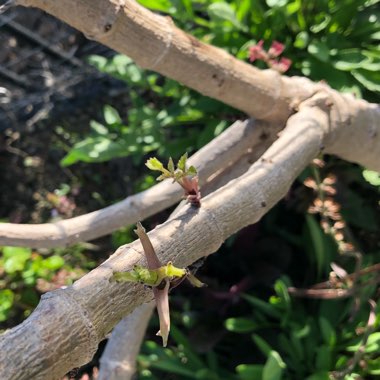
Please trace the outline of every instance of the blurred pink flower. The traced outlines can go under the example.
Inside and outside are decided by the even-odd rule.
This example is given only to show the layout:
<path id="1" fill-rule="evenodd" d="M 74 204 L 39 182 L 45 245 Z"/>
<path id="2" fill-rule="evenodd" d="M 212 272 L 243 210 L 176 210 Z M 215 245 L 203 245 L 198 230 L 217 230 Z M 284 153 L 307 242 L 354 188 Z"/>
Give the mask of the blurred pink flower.
<path id="1" fill-rule="evenodd" d="M 249 48 L 249 59 L 252 63 L 253 62 L 257 59 L 258 59 L 262 60 L 266 58 L 266 53 L 264 49 L 263 48 L 264 41 L 262 40 L 260 40 L 257 44 Z"/>
<path id="2" fill-rule="evenodd" d="M 284 57 L 281 57 L 279 61 L 273 60 L 270 61 L 270 67 L 282 73 L 286 72 L 290 67 L 292 63 L 293 62 L 289 59 Z"/>
<path id="3" fill-rule="evenodd" d="M 281 55 L 285 48 L 285 45 L 275 40 L 276 41 L 273 41 L 271 46 L 269 50 L 268 51 L 269 56 L 272 58 L 279 57 L 277 56 Z"/>
<path id="4" fill-rule="evenodd" d="M 292 62 L 289 58 L 283 57 L 277 59 L 283 52 L 285 48 L 285 45 L 276 40 L 272 42 L 271 46 L 267 52 L 263 47 L 264 41 L 260 40 L 257 44 L 249 48 L 249 58 L 250 62 L 254 62 L 256 60 L 261 60 L 265 62 L 269 67 L 281 73 L 285 72 L 291 67 Z"/>

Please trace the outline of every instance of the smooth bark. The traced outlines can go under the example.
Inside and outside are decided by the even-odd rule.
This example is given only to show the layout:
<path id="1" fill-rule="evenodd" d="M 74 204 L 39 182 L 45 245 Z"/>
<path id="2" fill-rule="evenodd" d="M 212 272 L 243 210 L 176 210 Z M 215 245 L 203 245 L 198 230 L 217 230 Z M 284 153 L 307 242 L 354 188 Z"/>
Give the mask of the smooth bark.
<path id="1" fill-rule="evenodd" d="M 71 245 L 78 242 L 87 241 L 110 233 L 124 226 L 129 225 L 153 215 L 173 205 L 181 199 L 183 191 L 177 184 L 173 184 L 170 179 L 154 186 L 147 190 L 133 195 L 111 206 L 87 214 L 53 223 L 39 224 L 30 225 L 26 224 L 0 223 L 0 246 L 25 246 L 39 248 L 48 248 Z M 271 127 L 264 123 L 257 123 L 247 120 L 242 122 L 238 121 L 196 153 L 189 160 L 189 164 L 194 165 L 199 171 L 201 185 L 206 184 L 218 173 L 227 168 L 249 150 L 262 151 L 262 147 L 274 141 L 279 128 Z"/>
<path id="2" fill-rule="evenodd" d="M 136 371 L 136 358 L 139 352 L 142 341 L 144 337 L 147 325 L 154 309 L 155 304 L 153 301 L 142 305 L 137 308 L 117 325 L 114 329 L 108 342 L 105 350 L 100 360 L 100 368 L 97 380 L 130 380 Z"/>
<path id="3" fill-rule="evenodd" d="M 220 50 L 201 43 L 175 27 L 169 18 L 155 15 L 139 6 L 134 1 L 98 0 L 19 0 L 19 4 L 38 7 L 64 20 L 93 38 L 130 56 L 141 66 L 156 70 L 197 90 L 264 120 L 276 120 L 280 126 L 288 119 L 287 126 L 278 139 L 248 171 L 203 199 L 201 209 L 185 206 L 174 217 L 151 232 L 150 237 L 162 263 L 170 261 L 180 267 L 187 266 L 201 257 L 215 252 L 224 240 L 243 227 L 256 222 L 278 201 L 284 196 L 300 171 L 316 156 L 323 151 L 380 171 L 380 107 L 339 93 L 322 84 L 314 84 L 306 79 L 282 77 L 270 70 L 261 72 Z M 82 365 L 91 359 L 99 343 L 122 317 L 130 313 L 138 306 L 151 299 L 151 293 L 138 284 L 115 284 L 108 281 L 114 272 L 129 270 L 137 263 L 143 264 L 142 246 L 137 241 L 118 249 L 110 259 L 68 288 L 45 294 L 32 315 L 20 325 L 4 334 L 0 340 L 0 379 L 58 379 L 71 368 Z"/>
<path id="4" fill-rule="evenodd" d="M 176 79 L 205 94 L 216 98 L 262 120 L 275 120 L 279 126 L 293 113 L 297 111 L 301 104 L 316 94 L 321 94 L 321 104 L 329 118 L 329 129 L 328 140 L 321 143 L 321 150 L 380 172 L 380 106 L 356 99 L 351 96 L 339 93 L 322 84 L 315 84 L 305 78 L 281 76 L 271 70 L 261 71 L 234 58 L 222 50 L 202 43 L 174 26 L 170 19 L 150 12 L 131 0 L 63 0 L 58 2 L 51 0 L 18 0 L 16 4 L 38 7 L 58 17 L 92 37 L 122 53 L 128 54 L 140 65 L 157 71 L 172 78 Z M 152 190 L 136 195 L 108 208 L 55 224 L 17 226 L 10 224 L 0 224 L 0 245 L 26 245 L 34 247 L 50 247 L 72 244 L 79 241 L 89 240 L 108 233 L 122 226 L 154 214 L 178 201 L 180 190 L 170 192 L 166 184 L 162 184 Z"/>
<path id="5" fill-rule="evenodd" d="M 158 15 L 146 9 L 133 0 L 18 0 L 17 4 L 30 7 L 37 7 L 58 18 L 84 33 L 88 37 L 130 57 L 140 66 L 160 73 L 202 93 L 232 106 L 258 119 L 283 124 L 294 111 L 294 107 L 317 91 L 319 86 L 302 77 L 288 78 L 273 70 L 260 70 L 240 60 L 236 59 L 223 50 L 204 43 L 176 27 L 171 17 Z"/>
<path id="6" fill-rule="evenodd" d="M 20 325 L 4 334 L 0 341 L 0 378 L 5 380 L 10 379 L 58 379 L 71 368 L 79 366 L 89 361 L 95 352 L 98 344 L 122 317 L 130 313 L 138 306 L 152 298 L 151 293 L 138 284 L 120 284 L 110 283 L 109 279 L 115 271 L 130 270 L 135 263 L 143 264 L 142 246 L 136 240 L 134 243 L 121 247 L 103 264 L 76 282 L 73 286 L 43 295 L 39 305 L 29 318 Z M 315 116 L 307 108 L 305 119 L 298 115 L 292 118 L 281 136 L 251 168 L 247 173 L 229 183 L 203 199 L 201 209 L 195 209 L 189 206 L 184 207 L 175 217 L 148 234 L 162 263 L 170 261 L 180 267 L 185 267 L 200 258 L 215 252 L 225 239 L 243 227 L 256 222 L 279 200 L 285 195 L 294 179 L 307 163 L 318 154 L 323 135 L 320 123 L 327 121 L 323 112 L 314 112 Z"/>

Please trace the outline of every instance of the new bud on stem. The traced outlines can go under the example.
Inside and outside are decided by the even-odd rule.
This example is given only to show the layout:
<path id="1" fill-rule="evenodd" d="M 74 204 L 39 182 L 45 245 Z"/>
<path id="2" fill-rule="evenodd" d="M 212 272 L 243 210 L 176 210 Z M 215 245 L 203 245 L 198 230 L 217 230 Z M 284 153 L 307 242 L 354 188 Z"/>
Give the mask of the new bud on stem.
<path id="1" fill-rule="evenodd" d="M 188 156 L 186 152 L 184 155 L 182 155 L 177 164 L 177 168 L 176 169 L 172 158 L 169 158 L 167 169 L 164 166 L 158 159 L 154 157 L 149 159 L 146 163 L 146 166 L 150 169 L 156 171 L 160 171 L 162 174 L 156 180 L 163 180 L 168 178 L 172 178 L 174 183 L 176 182 L 184 189 L 186 198 L 192 205 L 196 207 L 200 207 L 201 194 L 199 189 L 197 171 L 194 166 L 187 167 L 186 163 Z"/>
<path id="2" fill-rule="evenodd" d="M 125 272 L 117 272 L 113 274 L 111 281 L 122 282 L 137 282 L 152 287 L 153 292 L 158 312 L 160 324 L 160 331 L 156 334 L 162 337 L 164 347 L 166 346 L 170 329 L 169 295 L 168 294 L 172 284 L 179 285 L 175 282 L 181 282 L 183 278 L 187 278 L 192 285 L 198 287 L 206 286 L 200 281 L 187 269 L 175 267 L 170 261 L 167 265 L 162 265 L 155 252 L 152 244 L 142 225 L 138 222 L 135 232 L 139 237 L 143 247 L 147 262 L 147 268 L 140 265 L 135 265 L 131 271 Z"/>

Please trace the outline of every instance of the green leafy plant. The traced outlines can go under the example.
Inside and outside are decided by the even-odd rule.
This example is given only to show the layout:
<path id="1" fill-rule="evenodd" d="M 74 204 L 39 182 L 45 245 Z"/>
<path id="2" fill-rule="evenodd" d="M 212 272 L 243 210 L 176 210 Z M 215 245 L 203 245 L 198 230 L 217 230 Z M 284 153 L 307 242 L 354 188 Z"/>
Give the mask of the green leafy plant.
<path id="1" fill-rule="evenodd" d="M 363 323 L 368 315 L 368 308 L 362 308 L 352 321 L 350 318 L 352 307 L 350 300 L 340 301 L 318 301 L 308 307 L 298 299 L 292 300 L 287 291 L 287 280 L 278 280 L 275 285 L 276 295 L 271 297 L 268 302 L 264 302 L 258 298 L 250 295 L 243 296 L 252 307 L 252 318 L 231 318 L 226 320 L 225 326 L 229 331 L 241 334 L 253 333 L 252 338 L 253 342 L 266 359 L 264 364 L 246 364 L 237 366 L 237 371 L 241 379 L 255 378 L 278 379 L 329 379 L 336 374 L 344 370 L 350 361 L 350 352 L 354 351 L 351 345 L 355 342 L 359 342 L 356 347 L 362 344 L 365 328 Z M 365 362 L 376 360 L 376 355 L 370 355 L 369 340 L 367 340 L 364 358 Z M 365 368 L 355 368 L 360 374 L 374 375 L 373 369 Z M 378 338 L 378 333 L 374 332 L 369 334 L 372 343 Z M 269 330 L 276 331 L 277 336 L 275 340 Z M 357 331 L 362 330 L 362 334 L 356 335 L 354 327 Z M 318 317 L 314 317 L 315 312 Z"/>
<path id="2" fill-rule="evenodd" d="M 163 349 L 154 342 L 150 341 L 145 342 L 143 349 L 144 354 L 139 355 L 138 359 L 139 373 L 139 378 L 149 380 L 157 380 L 163 377 L 158 373 L 170 373 L 174 375 L 176 379 L 223 380 L 237 380 L 236 375 L 224 369 L 222 364 L 216 353 L 211 351 L 205 355 L 201 355 L 195 351 L 191 343 L 185 335 L 174 325 L 172 327 L 172 335 L 173 339 L 178 346 L 174 349 Z"/>
<path id="3" fill-rule="evenodd" d="M 263 40 L 266 46 L 276 41 L 285 44 L 286 54 L 289 59 L 294 62 L 291 73 L 300 73 L 314 80 L 325 80 L 333 87 L 341 91 L 349 91 L 359 95 L 366 95 L 375 100 L 380 89 L 379 82 L 380 57 L 379 53 L 380 23 L 376 9 L 378 1 L 355 0 L 310 2 L 301 0 L 261 0 L 253 2 L 249 0 L 238 1 L 234 0 L 219 1 L 211 0 L 202 0 L 198 1 L 161 1 L 159 10 L 172 16 L 181 27 L 207 42 L 222 47 L 240 59 L 247 60 L 250 47 L 257 45 L 258 41 Z M 156 11 L 156 1 L 140 0 L 141 4 Z M 266 67 L 259 62 L 258 67 Z M 184 3 L 191 3 L 187 8 Z"/>
<path id="4" fill-rule="evenodd" d="M 244 379 L 325 380 L 343 373 L 354 363 L 351 373 L 345 376 L 345 380 L 379 376 L 378 336 L 379 307 L 374 308 L 375 322 L 369 325 L 367 300 L 376 294 L 376 281 L 366 269 L 375 271 L 379 258 L 378 242 L 376 238 L 379 222 L 373 195 L 379 188 L 378 173 L 347 165 L 341 168 L 339 183 L 342 212 L 351 240 L 368 249 L 362 260 L 368 266 L 360 273 L 359 289 L 354 288 L 355 298 L 324 300 L 292 298 L 289 293 L 290 281 L 282 280 L 275 283 L 275 294 L 270 297 L 252 292 L 243 296 L 233 295 L 234 307 L 225 318 L 225 337 L 200 354 L 195 344 L 172 325 L 172 336 L 176 346 L 165 349 L 148 340 L 139 359 L 140 378 L 161 379 L 163 370 L 175 379 Z M 323 0 L 314 2 L 302 0 L 157 0 L 138 0 L 144 6 L 172 17 L 177 25 L 203 41 L 221 47 L 239 59 L 248 61 L 251 49 L 261 45 L 268 51 L 275 41 L 281 42 L 287 58 L 293 62 L 288 71 L 289 75 L 304 75 L 315 81 L 324 81 L 340 91 L 346 91 L 379 103 L 380 24 L 377 12 L 378 0 Z M 235 110 L 186 88 L 174 81 L 138 67 L 126 56 L 116 55 L 111 58 L 93 56 L 88 59 L 99 70 L 126 82 L 130 96 L 128 108 L 123 114 L 109 105 L 104 106 L 102 120 L 91 121 L 89 134 L 72 136 L 71 146 L 61 164 L 67 166 L 79 162 L 103 162 L 119 157 L 130 157 L 135 164 L 140 164 L 152 153 L 165 159 L 198 149 L 220 133 L 241 114 Z M 329 283 L 337 286 L 333 293 L 352 290 L 352 278 L 336 279 L 329 275 L 332 260 L 337 259 L 337 246 L 321 227 L 321 213 L 309 216 L 301 204 L 306 200 L 294 195 L 300 189 L 295 186 L 286 202 L 275 207 L 258 226 L 250 238 L 260 235 L 267 239 L 264 252 L 273 260 L 285 261 L 289 250 L 296 258 L 288 270 L 298 285 L 329 278 Z M 16 305 L 25 305 L 27 286 L 21 285 L 21 279 L 36 256 L 37 268 L 46 257 L 34 252 L 23 252 L 16 261 L 7 263 L 8 272 L 1 273 L 2 285 L 7 284 L 0 291 L 0 318 L 7 319 Z M 233 249 L 234 236 L 223 247 L 235 258 L 233 263 L 224 258 L 215 263 L 217 273 L 211 273 L 210 278 L 221 287 L 228 287 L 230 276 L 246 274 L 260 265 L 261 259 L 251 262 L 247 254 L 241 262 Z M 176 318 L 180 313 L 173 308 L 174 319 L 184 332 L 193 323 L 202 325 L 211 303 L 206 304 L 195 323 L 197 296 L 192 298 L 185 292 L 185 296 L 175 298 L 173 304 L 188 305 L 182 319 Z M 197 176 L 181 162 L 176 169 L 171 159 L 167 167 L 153 159 L 150 169 L 160 171 L 164 177 L 181 180 Z M 140 266 L 126 276 L 155 287 L 157 271 Z M 139 191 L 155 184 L 153 176 L 149 175 L 131 184 Z M 129 227 L 123 233 L 114 234 L 115 246 L 133 238 Z M 245 352 L 229 349 L 234 343 L 236 348 L 241 343 L 254 353 L 249 357 L 240 358 Z M 33 284 L 41 277 L 51 278 L 52 271 L 31 274 Z M 326 289 L 308 287 L 307 291 L 327 295 Z M 253 64 L 260 68 L 267 68 L 265 62 L 256 59 Z M 291 211 L 289 205 L 294 198 L 298 212 Z M 363 351 L 362 361 L 356 361 L 358 351 Z M 166 272 L 169 266 L 160 265 Z M 319 181 L 318 186 L 329 184 Z M 238 303 L 243 298 L 243 307 Z"/>
<path id="5" fill-rule="evenodd" d="M 229 125 L 223 118 L 233 112 L 231 108 L 224 106 L 220 102 L 202 97 L 193 91 L 185 88 L 176 82 L 139 68 L 130 58 L 122 55 L 117 55 L 110 60 L 100 56 L 91 56 L 88 60 L 100 70 L 126 82 L 130 101 L 126 117 L 122 118 L 116 109 L 108 105 L 104 106 L 103 113 L 104 122 L 94 120 L 90 122 L 90 132 L 82 139 L 76 142 L 61 161 L 62 166 L 68 166 L 78 162 L 94 163 L 108 161 L 113 158 L 126 157 L 131 157 L 135 163 L 140 163 L 144 156 L 154 150 L 162 157 L 177 156 L 184 151 L 190 151 L 201 147 L 224 130 Z M 217 120 L 214 115 L 220 115 Z"/>
<path id="6" fill-rule="evenodd" d="M 57 249 L 50 252 L 41 252 L 22 247 L 0 247 L 0 322 L 2 322 L 4 327 L 13 325 L 29 315 L 38 303 L 41 294 L 70 284 L 75 280 L 84 274 L 86 270 L 91 269 L 95 266 L 95 261 L 87 258 L 82 254 L 87 244 L 84 244 L 71 247 L 70 249 Z"/>
<path id="7" fill-rule="evenodd" d="M 288 202 L 286 207 L 279 205 L 266 216 L 259 226 L 261 234 L 279 235 L 297 249 L 296 260 L 289 270 L 298 282 L 310 283 L 311 278 L 318 281 L 328 276 L 328 280 L 306 288 L 294 288 L 286 276 L 274 283 L 274 294 L 268 298 L 259 294 L 246 294 L 240 296 L 251 310 L 237 304 L 230 311 L 232 315 L 224 321 L 225 330 L 230 333 L 205 353 L 199 354 L 197 344 L 188 342 L 190 351 L 200 359 L 200 363 L 187 365 L 187 355 L 182 354 L 182 345 L 174 339 L 177 345 L 163 351 L 147 342 L 140 357 L 140 378 L 154 379 L 159 378 L 162 371 L 171 373 L 174 378 L 197 378 L 195 374 L 207 373 L 208 378 L 226 378 L 248 380 L 262 379 L 305 380 L 319 380 L 369 378 L 378 376 L 379 359 L 375 349 L 378 345 L 380 308 L 370 300 L 376 298 L 379 251 L 375 249 L 363 255 L 363 268 L 359 272 L 344 256 L 340 256 L 337 242 L 348 242 L 332 238 L 330 232 L 321 225 L 323 218 L 317 215 L 304 215 L 309 206 L 305 204 L 301 214 L 293 213 Z M 366 223 L 361 224 L 361 234 L 371 233 L 373 225 L 377 225 L 376 210 L 366 205 L 365 201 L 376 199 L 377 189 L 367 183 L 361 169 L 326 158 L 324 167 L 319 169 L 312 183 L 313 168 L 308 168 L 300 177 L 300 183 L 307 182 L 308 188 L 302 188 L 309 193 L 308 204 L 321 206 L 313 200 L 319 189 L 324 191 L 324 200 L 328 201 L 324 213 L 333 223 L 345 221 L 346 227 L 352 225 L 350 237 L 357 245 L 358 216 L 362 214 L 373 221 L 371 226 Z M 182 324 L 182 331 L 189 329 L 186 340 L 193 337 L 205 318 L 207 307 L 200 312 L 195 310 L 196 299 L 189 300 L 188 313 L 181 316 L 177 310 L 176 322 Z M 213 263 L 222 274 L 218 274 L 222 288 L 231 273 L 249 265 L 244 261 L 235 267 L 220 255 Z M 348 274 L 341 268 L 331 264 L 333 260 L 341 260 L 353 273 Z M 344 201 L 350 202 L 352 191 L 360 208 L 353 210 Z M 342 202 L 342 210 L 332 207 L 337 205 L 331 201 L 332 196 Z M 238 260 L 237 252 L 231 251 L 231 243 L 226 242 L 228 253 Z M 218 363 L 210 370 L 208 355 L 215 356 L 213 363 Z M 292 222 L 297 226 L 298 235 L 292 235 Z M 284 245 L 275 243 L 274 251 L 282 250 Z M 298 209 L 303 197 L 298 194 L 296 201 Z M 268 246 L 265 250 L 265 256 L 274 254 Z M 185 322 L 189 315 L 194 318 L 192 322 Z M 255 261 L 248 271 L 261 263 Z M 287 248 L 277 256 L 286 255 Z M 224 353 L 228 352 L 229 360 L 225 360 Z M 233 296 L 222 292 L 221 297 Z M 334 235 L 342 231 L 336 228 Z M 233 298 L 236 303 L 237 294 Z"/>
<path id="8" fill-rule="evenodd" d="M 52 255 L 45 258 L 28 248 L 14 247 L 1 247 L 0 268 L 1 268 L 0 277 L 0 299 L 2 300 L 0 308 L 0 322 L 6 321 L 15 311 L 20 306 L 26 317 L 36 305 L 38 301 L 38 293 L 36 289 L 38 286 L 38 281 L 45 280 L 52 280 L 55 273 L 63 267 L 64 261 L 62 257 L 58 255 Z"/>
<path id="9" fill-rule="evenodd" d="M 169 1 L 139 0 L 144 7 L 170 15 L 178 26 L 204 41 L 220 47 L 242 60 L 252 59 L 252 49 L 264 51 L 263 45 L 267 46 L 270 57 L 264 61 L 281 71 L 286 71 L 293 61 L 289 74 L 304 75 L 315 81 L 324 80 L 336 90 L 350 92 L 375 102 L 379 101 L 380 52 L 379 48 L 380 24 L 376 10 L 376 0 L 355 0 L 310 2 L 301 0 L 259 1 L 244 0 L 240 1 L 192 0 Z M 121 118 L 116 109 L 108 105 L 104 107 L 104 123 L 95 120 L 90 123 L 91 132 L 75 143 L 61 162 L 64 167 L 79 162 L 103 162 L 114 158 L 131 156 L 136 164 L 140 162 L 145 154 L 155 151 L 162 157 L 177 156 L 183 151 L 190 151 L 201 147 L 224 130 L 232 116 L 239 117 L 239 112 L 212 99 L 204 97 L 193 91 L 185 88 L 176 82 L 140 68 L 128 57 L 120 55 L 110 58 L 90 56 L 89 61 L 100 70 L 126 82 L 129 89 L 130 104 L 126 116 Z M 266 68 L 266 64 L 255 59 L 257 67 Z M 284 50 L 287 56 L 277 61 L 277 56 Z"/>

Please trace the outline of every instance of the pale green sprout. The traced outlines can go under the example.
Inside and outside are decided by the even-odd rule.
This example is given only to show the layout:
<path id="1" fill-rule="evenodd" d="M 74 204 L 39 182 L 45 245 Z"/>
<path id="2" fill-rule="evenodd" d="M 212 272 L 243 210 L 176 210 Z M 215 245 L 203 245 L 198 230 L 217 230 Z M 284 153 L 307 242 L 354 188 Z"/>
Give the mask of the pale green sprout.
<path id="1" fill-rule="evenodd" d="M 151 158 L 147 160 L 146 165 L 150 170 L 159 171 L 162 173 L 157 179 L 158 181 L 163 180 L 171 177 L 174 181 L 179 182 L 183 177 L 188 176 L 193 176 L 197 175 L 197 171 L 193 165 L 188 168 L 186 166 L 188 155 L 186 152 L 185 154 L 181 156 L 177 164 L 177 168 L 176 169 L 172 158 L 170 156 L 167 167 L 166 169 L 163 164 L 155 157 Z"/>
<path id="2" fill-rule="evenodd" d="M 166 346 L 170 329 L 169 296 L 168 298 L 169 289 L 179 284 L 183 279 L 187 278 L 192 285 L 197 287 L 201 287 L 205 285 L 190 273 L 189 269 L 175 267 L 170 261 L 167 265 L 162 265 L 155 252 L 152 244 L 141 223 L 137 223 L 137 228 L 135 231 L 139 237 L 143 247 L 147 262 L 148 268 L 140 265 L 135 265 L 132 270 L 125 272 L 118 272 L 114 273 L 110 280 L 118 282 L 129 282 L 140 283 L 145 285 L 151 287 L 155 298 L 160 322 L 160 331 L 156 334 L 162 337 L 164 347 Z"/>
<path id="3" fill-rule="evenodd" d="M 186 152 L 185 154 L 181 156 L 177 164 L 177 168 L 176 169 L 172 158 L 170 156 L 168 163 L 167 168 L 155 157 L 151 158 L 146 162 L 146 166 L 151 170 L 158 171 L 162 173 L 157 179 L 159 181 L 170 178 L 172 178 L 173 182 L 177 182 L 185 191 L 185 196 L 191 205 L 196 207 L 200 207 L 201 201 L 200 203 L 201 196 L 198 181 L 197 171 L 194 166 L 186 167 L 188 156 Z"/>
<path id="4" fill-rule="evenodd" d="M 186 278 L 194 287 L 204 287 L 205 285 L 187 269 L 175 267 L 172 262 L 168 262 L 168 264 L 160 267 L 156 269 L 149 269 L 140 265 L 135 265 L 131 271 L 125 272 L 118 272 L 114 273 L 111 280 L 118 282 L 133 282 L 140 283 L 144 285 L 152 287 L 156 287 L 160 285 L 163 280 L 169 280 L 169 282 L 174 282 L 177 280 Z"/>
<path id="5" fill-rule="evenodd" d="M 167 264 L 156 269 L 149 269 L 139 265 L 134 266 L 132 270 L 128 272 L 118 272 L 113 275 L 113 279 L 118 282 L 138 282 L 148 286 L 154 287 L 160 285 L 164 279 L 168 279 L 172 280 L 176 278 L 181 278 L 187 274 L 186 269 L 178 268 L 173 265 L 171 261 Z"/>

